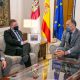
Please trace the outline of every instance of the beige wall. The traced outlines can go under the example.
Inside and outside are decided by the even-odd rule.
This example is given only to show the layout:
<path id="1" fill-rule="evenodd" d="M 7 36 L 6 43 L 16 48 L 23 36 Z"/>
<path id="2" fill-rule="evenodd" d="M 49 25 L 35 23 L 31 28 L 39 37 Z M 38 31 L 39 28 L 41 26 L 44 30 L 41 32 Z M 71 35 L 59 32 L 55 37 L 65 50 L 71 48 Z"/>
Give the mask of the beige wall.
<path id="1" fill-rule="evenodd" d="M 29 19 L 31 15 L 31 10 L 32 0 L 24 0 L 23 3 L 23 8 L 24 6 L 23 10 L 24 8 L 23 15 L 23 19 Z M 50 0 L 51 13 L 51 26 L 50 24 L 51 28 L 51 37 L 52 37 L 53 33 L 53 21 L 54 9 L 54 0 Z M 44 9 L 44 0 L 39 0 L 40 6 L 40 11 L 41 23 L 42 21 Z M 27 30 L 25 29 L 21 29 L 25 32 Z M 51 39 L 52 39 L 52 38 L 51 38 Z"/>
<path id="2" fill-rule="evenodd" d="M 24 0 L 23 3 L 23 10 L 24 8 L 23 15 L 23 19 L 30 19 L 31 18 L 31 14 L 32 4 L 32 0 Z M 44 9 L 43 4 L 44 0 L 39 0 L 40 6 L 40 12 L 41 21 L 42 23 L 43 10 L 44 10 L 43 7 Z M 26 29 L 21 29 L 25 32 L 26 32 Z"/>
<path id="3" fill-rule="evenodd" d="M 22 23 L 23 15 L 23 8 L 22 4 L 23 0 L 10 0 L 10 12 L 11 16 L 10 14 L 11 19 L 16 19 L 18 21 L 20 28 L 22 27 Z"/>
<path id="4" fill-rule="evenodd" d="M 10 14 L 12 20 L 12 18 L 13 18 L 17 20 L 19 24 L 20 28 L 23 32 L 29 32 L 29 29 L 24 29 L 23 26 L 23 20 L 26 19 L 30 18 L 31 12 L 31 8 L 32 0 L 10 0 L 10 12 L 11 16 Z M 80 29 L 80 10 L 79 12 L 80 8 L 80 0 L 76 0 L 77 2 L 76 3 L 76 7 L 75 18 L 77 22 L 77 28 Z M 51 37 L 53 33 L 53 17 L 54 13 L 53 15 L 54 11 L 54 0 L 50 0 L 51 6 Z M 41 20 L 42 22 L 42 18 L 44 9 L 42 8 L 44 8 L 43 5 L 44 0 L 39 0 L 40 4 L 41 16 Z M 1 33 L 2 32 L 6 29 L 9 29 L 7 28 L 1 28 L 0 31 L 0 35 Z"/>
<path id="5" fill-rule="evenodd" d="M 75 19 L 77 22 L 77 28 L 80 29 L 80 10 L 79 12 L 80 8 L 80 0 L 76 0 L 76 8 L 75 15 Z"/>
<path id="6" fill-rule="evenodd" d="M 11 19 L 16 19 L 18 21 L 20 28 L 23 32 L 30 32 L 29 29 L 24 29 L 23 26 L 23 20 L 25 19 L 29 19 L 31 15 L 31 14 L 32 0 L 10 0 L 10 12 L 11 16 L 10 14 Z M 52 29 L 53 25 L 53 15 L 54 11 L 53 13 L 54 9 L 54 0 L 50 0 L 51 6 L 51 32 L 53 28 Z M 44 6 L 43 3 L 44 5 L 44 0 L 39 0 L 40 4 L 41 20 L 42 23 L 42 19 L 44 10 Z M 0 32 L 1 32 L 6 29 L 8 28 L 2 28 L 1 30 L 0 28 Z"/>

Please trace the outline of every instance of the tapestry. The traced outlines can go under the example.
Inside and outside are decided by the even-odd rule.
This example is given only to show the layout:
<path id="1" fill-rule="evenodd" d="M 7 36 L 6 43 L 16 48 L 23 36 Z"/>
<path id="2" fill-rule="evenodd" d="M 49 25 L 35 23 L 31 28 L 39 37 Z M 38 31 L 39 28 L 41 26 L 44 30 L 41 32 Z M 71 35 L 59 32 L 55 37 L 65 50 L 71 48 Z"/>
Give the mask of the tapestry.
<path id="1" fill-rule="evenodd" d="M 0 0 L 0 27 L 2 27 L 9 26 L 10 14 L 10 0 Z"/>

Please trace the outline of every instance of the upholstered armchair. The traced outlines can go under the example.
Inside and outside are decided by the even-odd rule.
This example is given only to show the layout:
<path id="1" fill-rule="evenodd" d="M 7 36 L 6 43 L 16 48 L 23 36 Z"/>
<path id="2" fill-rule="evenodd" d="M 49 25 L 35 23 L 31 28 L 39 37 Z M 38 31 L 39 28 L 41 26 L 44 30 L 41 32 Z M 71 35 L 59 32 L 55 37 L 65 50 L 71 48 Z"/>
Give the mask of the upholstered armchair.
<path id="1" fill-rule="evenodd" d="M 22 58 L 20 56 L 8 56 L 8 55 L 5 55 L 5 57 L 7 57 L 10 58 L 12 60 L 12 66 L 10 71 L 9 74 L 12 74 L 19 71 L 20 70 L 25 68 L 25 66 L 20 64 Z M 31 44 L 31 52 L 30 52 L 31 63 L 32 65 L 38 62 L 39 44 Z M 4 36 L 3 36 L 4 34 L 0 34 L 0 49 L 4 51 L 5 50 L 5 42 L 4 42 Z M 1 76 L 1 72 L 0 72 L 0 76 Z M 3 32 L 4 33 L 4 32 Z M 5 54 L 5 53 L 4 53 Z M 1 69 L 1 68 L 0 69 Z M 1 70 L 0 70 L 1 71 Z"/>

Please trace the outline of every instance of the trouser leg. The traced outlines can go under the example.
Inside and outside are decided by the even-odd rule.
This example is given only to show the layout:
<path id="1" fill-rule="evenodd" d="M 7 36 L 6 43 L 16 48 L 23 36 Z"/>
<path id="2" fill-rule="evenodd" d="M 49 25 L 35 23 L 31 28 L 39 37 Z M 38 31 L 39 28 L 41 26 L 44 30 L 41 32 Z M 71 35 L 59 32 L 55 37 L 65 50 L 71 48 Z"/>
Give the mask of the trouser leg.
<path id="1" fill-rule="evenodd" d="M 20 55 L 20 56 L 22 56 L 22 62 L 25 64 L 26 67 L 31 66 L 31 59 L 30 59 L 30 54 L 29 54 L 31 50 L 31 48 L 29 43 L 26 43 L 25 45 L 24 44 L 22 48 L 19 48 L 17 49 L 17 55 L 18 53 L 23 55 Z M 19 55 L 18 56 L 19 56 Z"/>

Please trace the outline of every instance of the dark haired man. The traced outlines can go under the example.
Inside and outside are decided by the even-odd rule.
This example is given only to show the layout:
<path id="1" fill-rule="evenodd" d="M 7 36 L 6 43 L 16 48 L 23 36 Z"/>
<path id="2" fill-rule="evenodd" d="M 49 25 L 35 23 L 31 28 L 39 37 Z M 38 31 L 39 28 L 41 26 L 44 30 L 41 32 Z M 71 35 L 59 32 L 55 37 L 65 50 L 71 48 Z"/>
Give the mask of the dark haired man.
<path id="1" fill-rule="evenodd" d="M 66 24 L 66 29 L 63 34 L 62 40 L 60 46 L 60 47 L 64 48 L 62 50 L 60 49 L 56 51 L 56 54 L 59 56 L 63 56 L 63 55 L 69 58 L 74 58 L 78 59 L 78 58 L 80 54 L 80 43 L 79 45 L 80 41 L 80 32 L 76 27 L 76 21 L 73 19 L 71 19 L 67 21 Z"/>
<path id="2" fill-rule="evenodd" d="M 76 27 L 76 21 L 73 19 L 71 19 L 67 21 L 66 24 L 66 29 L 63 34 L 62 39 L 60 46 L 55 48 L 56 50 L 57 51 L 53 50 L 56 52 L 53 54 L 53 58 L 55 53 L 56 54 L 58 57 L 59 57 L 63 59 L 65 61 L 66 58 L 68 61 L 71 60 L 75 60 L 79 61 L 80 55 L 80 32 Z M 67 62 L 68 63 L 65 62 L 64 64 L 64 62 L 59 65 L 63 64 L 61 65 L 64 65 L 62 67 L 63 71 L 65 71 L 66 72 L 64 76 L 64 79 L 66 79 L 71 75 L 78 71 L 78 70 L 80 67 L 80 65 L 79 64 L 74 64 L 76 63 L 72 64 Z M 56 64 L 54 62 L 56 61 L 53 59 L 53 63 Z M 54 64 L 53 67 L 54 69 Z M 76 65 L 76 67 L 74 66 Z M 57 61 L 56 62 L 57 64 Z"/>
<path id="3" fill-rule="evenodd" d="M 28 44 L 27 41 L 23 41 L 23 38 L 22 33 L 19 29 L 17 21 L 15 19 L 11 19 L 10 22 L 10 29 L 5 31 L 4 34 L 4 39 L 6 44 L 5 53 L 6 55 L 15 56 L 21 56 L 22 57 L 22 61 L 23 61 L 26 67 L 31 66 L 31 62 L 29 53 L 30 53 L 31 50 L 29 42 Z"/>

